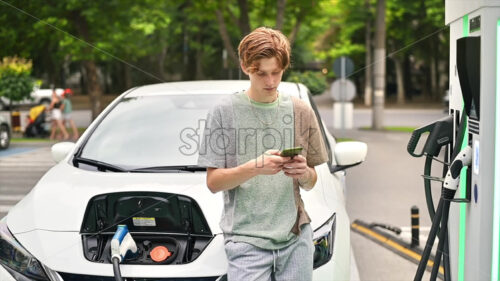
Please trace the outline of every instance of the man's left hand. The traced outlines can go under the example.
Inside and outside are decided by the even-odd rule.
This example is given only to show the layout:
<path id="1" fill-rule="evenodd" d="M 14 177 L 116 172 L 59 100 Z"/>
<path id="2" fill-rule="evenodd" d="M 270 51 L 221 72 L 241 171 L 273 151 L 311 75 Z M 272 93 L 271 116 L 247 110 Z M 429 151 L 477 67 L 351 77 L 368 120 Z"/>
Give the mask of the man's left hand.
<path id="1" fill-rule="evenodd" d="M 306 158 L 301 155 L 295 155 L 290 161 L 285 163 L 283 166 L 283 170 L 285 174 L 286 175 L 295 179 L 301 179 L 304 177 L 309 177 L 309 175 L 308 171 L 309 167 L 307 165 Z"/>

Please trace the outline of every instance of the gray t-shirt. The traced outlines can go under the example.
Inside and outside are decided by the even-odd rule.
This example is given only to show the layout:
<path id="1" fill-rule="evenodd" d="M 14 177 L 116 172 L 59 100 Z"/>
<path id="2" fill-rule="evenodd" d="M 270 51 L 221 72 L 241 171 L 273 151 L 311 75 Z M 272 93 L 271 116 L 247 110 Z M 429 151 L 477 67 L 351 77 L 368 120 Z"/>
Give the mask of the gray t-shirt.
<path id="1" fill-rule="evenodd" d="M 311 154 L 312 163 L 308 158 L 308 165 L 315 165 L 325 162 L 327 158 L 323 144 L 317 131 L 308 128 L 317 128 L 317 123 L 311 109 L 297 99 L 292 102 L 292 98 L 284 93 L 280 93 L 278 100 L 272 103 L 260 103 L 250 100 L 244 91 L 232 95 L 211 109 L 207 117 L 205 130 L 199 153 L 198 165 L 207 167 L 222 168 L 235 167 L 256 158 L 269 149 L 276 149 L 281 150 L 298 144 L 316 154 Z M 224 191 L 224 209 L 220 225 L 227 239 L 246 242 L 265 249 L 278 249 L 288 246 L 297 239 L 297 229 L 299 225 L 310 221 L 304 209 L 296 181 L 280 172 L 274 175 L 260 175 L 253 178 L 233 189 Z M 305 122 L 299 122 L 294 117 L 294 110 L 299 110 L 299 114 Z M 295 131 L 304 132 L 303 128 L 297 127 L 303 123 L 307 133 L 295 136 Z M 314 144 L 315 149 L 308 149 L 308 143 Z M 309 132 L 315 132 L 313 138 L 309 137 Z M 311 143 L 310 139 L 316 140 Z M 314 122 L 314 126 L 309 123 Z"/>

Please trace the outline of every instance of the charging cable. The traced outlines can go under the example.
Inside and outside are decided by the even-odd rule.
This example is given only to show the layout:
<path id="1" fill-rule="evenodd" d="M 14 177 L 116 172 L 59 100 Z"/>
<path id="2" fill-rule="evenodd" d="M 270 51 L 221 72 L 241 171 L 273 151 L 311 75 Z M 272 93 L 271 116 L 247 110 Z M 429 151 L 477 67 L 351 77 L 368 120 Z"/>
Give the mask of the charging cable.
<path id="1" fill-rule="evenodd" d="M 433 219 L 431 229 L 414 279 L 416 281 L 421 280 L 424 272 L 440 225 L 441 225 L 441 230 L 439 234 L 439 241 L 430 280 L 436 280 L 445 243 L 447 242 L 447 226 L 451 199 L 453 199 L 460 182 L 460 173 L 462 168 L 470 166 L 472 161 L 472 150 L 470 146 L 467 146 L 458 153 L 450 166 L 443 183 L 442 195 L 437 208 L 436 213 Z"/>

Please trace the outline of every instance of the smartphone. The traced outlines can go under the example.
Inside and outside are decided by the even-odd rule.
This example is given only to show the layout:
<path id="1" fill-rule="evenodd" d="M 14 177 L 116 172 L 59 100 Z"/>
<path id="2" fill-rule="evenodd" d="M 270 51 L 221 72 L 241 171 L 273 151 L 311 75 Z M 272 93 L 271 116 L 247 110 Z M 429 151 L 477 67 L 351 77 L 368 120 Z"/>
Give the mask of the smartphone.
<path id="1" fill-rule="evenodd" d="M 293 157 L 297 155 L 301 152 L 303 148 L 301 147 L 296 147 L 292 148 L 284 149 L 285 150 L 281 151 L 280 156 L 285 157 Z"/>

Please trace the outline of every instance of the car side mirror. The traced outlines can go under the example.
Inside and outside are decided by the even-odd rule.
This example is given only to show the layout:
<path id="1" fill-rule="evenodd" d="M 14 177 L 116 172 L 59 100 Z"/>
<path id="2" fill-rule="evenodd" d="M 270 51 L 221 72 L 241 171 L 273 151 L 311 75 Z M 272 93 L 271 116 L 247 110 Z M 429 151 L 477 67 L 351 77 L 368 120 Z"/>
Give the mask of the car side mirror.
<path id="1" fill-rule="evenodd" d="M 330 167 L 330 172 L 333 173 L 361 164 L 365 160 L 367 153 L 367 144 L 363 142 L 351 141 L 347 142 L 340 142 L 335 145 L 334 153 L 335 159 L 337 164 Z"/>
<path id="2" fill-rule="evenodd" d="M 52 157 L 55 162 L 58 163 L 64 159 L 73 149 L 75 147 L 75 143 L 71 142 L 59 142 L 61 143 L 57 143 L 52 146 L 51 151 Z"/>

